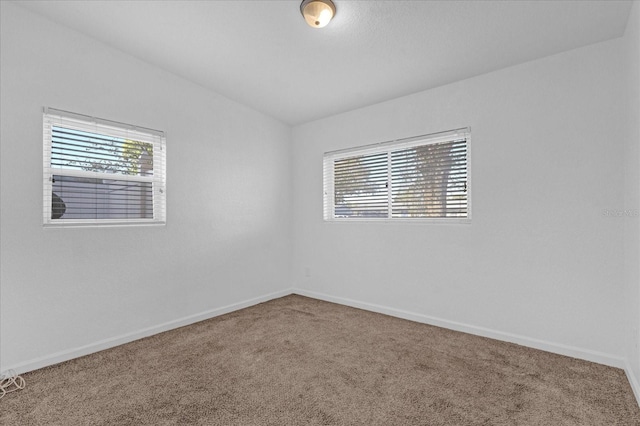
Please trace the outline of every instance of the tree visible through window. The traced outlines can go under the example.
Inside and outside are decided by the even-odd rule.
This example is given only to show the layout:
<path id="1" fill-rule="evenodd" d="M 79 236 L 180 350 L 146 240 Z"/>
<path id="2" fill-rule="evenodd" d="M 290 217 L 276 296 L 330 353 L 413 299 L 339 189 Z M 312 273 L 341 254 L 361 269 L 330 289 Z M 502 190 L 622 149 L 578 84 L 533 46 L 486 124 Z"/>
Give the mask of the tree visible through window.
<path id="1" fill-rule="evenodd" d="M 426 219 L 469 218 L 468 151 L 469 134 L 467 128 L 463 131 L 457 131 L 355 149 L 347 151 L 327 153 L 324 159 L 324 207 L 326 220 L 345 219 L 372 219 L 421 218 Z"/>

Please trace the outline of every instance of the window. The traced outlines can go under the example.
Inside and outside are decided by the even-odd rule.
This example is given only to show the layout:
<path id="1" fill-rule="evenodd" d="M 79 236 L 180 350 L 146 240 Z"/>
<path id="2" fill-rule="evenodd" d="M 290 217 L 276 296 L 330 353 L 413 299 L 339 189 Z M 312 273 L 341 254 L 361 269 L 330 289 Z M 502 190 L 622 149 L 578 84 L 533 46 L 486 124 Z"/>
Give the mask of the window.
<path id="1" fill-rule="evenodd" d="M 447 132 L 417 137 L 346 150 L 324 153 L 324 218 L 329 221 L 350 220 L 401 220 L 468 221 L 470 217 L 469 151 L 470 130 L 466 128 Z"/>
<path id="2" fill-rule="evenodd" d="M 165 223 L 165 138 L 162 132 L 90 117 L 45 107 L 43 121 L 44 158 L 43 225 L 50 226 L 152 225 Z"/>

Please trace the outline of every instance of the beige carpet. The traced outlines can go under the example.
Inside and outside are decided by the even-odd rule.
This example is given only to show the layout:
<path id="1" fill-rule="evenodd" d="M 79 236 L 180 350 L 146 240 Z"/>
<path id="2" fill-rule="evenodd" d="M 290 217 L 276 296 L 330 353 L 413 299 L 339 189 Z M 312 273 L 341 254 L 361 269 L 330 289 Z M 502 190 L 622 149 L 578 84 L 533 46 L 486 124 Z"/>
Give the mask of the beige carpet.
<path id="1" fill-rule="evenodd" d="M 293 295 L 23 375 L 28 387 L 0 399 L 0 425 L 411 425 L 640 425 L 640 410 L 622 370 L 531 349 Z"/>

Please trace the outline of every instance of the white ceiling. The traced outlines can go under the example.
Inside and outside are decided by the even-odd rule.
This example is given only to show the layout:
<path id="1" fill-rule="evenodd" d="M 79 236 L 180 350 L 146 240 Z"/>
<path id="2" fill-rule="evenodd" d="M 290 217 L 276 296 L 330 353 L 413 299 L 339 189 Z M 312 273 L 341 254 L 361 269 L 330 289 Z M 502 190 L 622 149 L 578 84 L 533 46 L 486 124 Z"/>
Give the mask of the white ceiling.
<path id="1" fill-rule="evenodd" d="M 22 6 L 208 88 L 289 124 L 294 125 L 464 79 L 495 70 L 623 35 L 631 8 L 631 1 L 357 1 L 334 0 L 337 10 L 335 19 L 324 29 L 309 28 L 300 14 L 298 0 L 270 1 L 80 1 L 16 1 Z"/>

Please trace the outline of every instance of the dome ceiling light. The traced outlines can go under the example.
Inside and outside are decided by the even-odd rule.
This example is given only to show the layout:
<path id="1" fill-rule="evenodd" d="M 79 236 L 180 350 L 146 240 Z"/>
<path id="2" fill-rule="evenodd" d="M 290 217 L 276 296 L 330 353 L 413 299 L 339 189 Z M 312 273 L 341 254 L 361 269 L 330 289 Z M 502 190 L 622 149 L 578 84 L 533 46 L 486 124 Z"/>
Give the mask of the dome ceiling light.
<path id="1" fill-rule="evenodd" d="M 300 6 L 300 10 L 304 18 L 308 25 L 314 28 L 322 28 L 326 26 L 336 13 L 336 9 L 334 3 L 330 0 L 303 0 Z"/>

